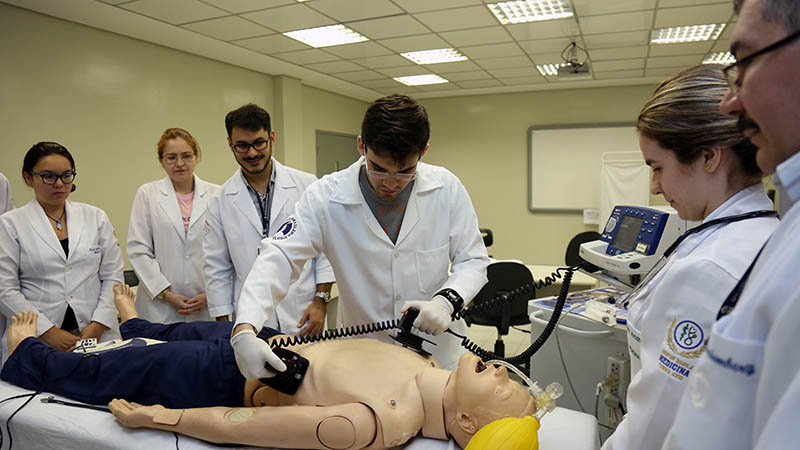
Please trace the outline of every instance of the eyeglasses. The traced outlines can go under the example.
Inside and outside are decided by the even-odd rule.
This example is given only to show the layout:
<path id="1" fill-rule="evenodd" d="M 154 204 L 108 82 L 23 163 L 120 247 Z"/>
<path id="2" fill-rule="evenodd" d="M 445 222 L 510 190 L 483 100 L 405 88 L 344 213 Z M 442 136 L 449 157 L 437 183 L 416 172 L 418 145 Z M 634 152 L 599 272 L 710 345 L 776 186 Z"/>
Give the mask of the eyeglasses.
<path id="1" fill-rule="evenodd" d="M 63 184 L 68 184 L 72 182 L 77 174 L 75 171 L 72 171 L 60 174 L 46 173 L 30 172 L 30 174 L 40 176 L 44 184 L 53 185 L 60 179 Z"/>
<path id="2" fill-rule="evenodd" d="M 237 143 L 232 145 L 232 148 L 238 153 L 247 153 L 251 147 L 257 151 L 263 151 L 267 149 L 271 140 L 259 139 L 252 143 Z"/>
<path id="3" fill-rule="evenodd" d="M 179 158 L 186 163 L 190 162 L 195 158 L 195 154 L 191 152 L 187 152 L 180 155 L 176 154 L 169 154 L 162 157 L 162 160 L 166 163 L 170 165 L 175 164 Z"/>
<path id="4" fill-rule="evenodd" d="M 370 171 L 366 158 L 363 164 L 368 174 L 376 180 L 385 180 L 391 178 L 393 178 L 401 182 L 409 182 L 415 179 L 417 174 L 416 171 L 416 164 L 414 167 L 414 173 L 397 173 L 391 174 L 386 172 L 382 172 L 371 170 Z"/>
<path id="5" fill-rule="evenodd" d="M 723 71 L 725 75 L 732 93 L 737 95 L 741 85 L 737 71 L 732 70 L 735 68 L 743 68 L 753 61 L 754 58 L 774 50 L 800 37 L 800 30 L 790 35 L 736 62 L 725 67 Z"/>

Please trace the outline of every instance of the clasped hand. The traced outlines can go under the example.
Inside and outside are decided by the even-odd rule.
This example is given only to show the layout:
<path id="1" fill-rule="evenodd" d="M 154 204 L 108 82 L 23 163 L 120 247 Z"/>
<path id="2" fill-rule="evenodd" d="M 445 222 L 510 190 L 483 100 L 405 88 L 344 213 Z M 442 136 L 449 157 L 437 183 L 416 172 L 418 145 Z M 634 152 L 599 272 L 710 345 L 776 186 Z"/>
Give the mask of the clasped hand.
<path id="1" fill-rule="evenodd" d="M 419 316 L 414 320 L 413 326 L 426 333 L 436 336 L 441 334 L 450 327 L 452 321 L 453 305 L 444 297 L 440 295 L 436 295 L 429 301 L 408 301 L 403 304 L 402 311 L 404 312 L 410 308 L 414 308 L 419 310 Z"/>

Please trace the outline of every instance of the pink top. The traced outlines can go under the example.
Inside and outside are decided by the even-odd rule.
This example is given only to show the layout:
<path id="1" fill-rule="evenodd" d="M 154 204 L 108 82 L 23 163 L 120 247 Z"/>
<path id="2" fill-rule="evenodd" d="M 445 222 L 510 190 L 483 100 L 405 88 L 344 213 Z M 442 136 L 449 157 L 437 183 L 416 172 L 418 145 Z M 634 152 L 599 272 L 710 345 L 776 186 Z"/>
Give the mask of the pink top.
<path id="1" fill-rule="evenodd" d="M 187 194 L 176 193 L 184 227 L 185 233 L 188 233 L 188 231 L 193 203 L 194 191 Z"/>

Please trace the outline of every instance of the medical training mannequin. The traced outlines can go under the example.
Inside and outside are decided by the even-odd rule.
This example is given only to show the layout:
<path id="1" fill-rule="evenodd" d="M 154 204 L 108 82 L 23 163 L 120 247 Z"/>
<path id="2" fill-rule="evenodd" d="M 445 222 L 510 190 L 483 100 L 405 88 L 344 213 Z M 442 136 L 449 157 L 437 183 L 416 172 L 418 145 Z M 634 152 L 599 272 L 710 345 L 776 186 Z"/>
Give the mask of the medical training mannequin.
<path id="1" fill-rule="evenodd" d="M 156 145 L 159 162 L 167 175 L 164 179 L 143 184 L 136 193 L 129 222 L 127 247 L 128 258 L 140 281 L 136 303 L 137 311 L 142 318 L 152 322 L 170 323 L 184 321 L 210 320 L 207 304 L 203 271 L 203 259 L 204 216 L 207 204 L 220 187 L 202 180 L 193 173 L 200 158 L 199 146 L 193 136 L 187 131 L 180 128 L 168 128 L 163 132 Z"/>
<path id="2" fill-rule="evenodd" d="M 34 190 L 35 198 L 25 205 L 0 215 L 0 311 L 6 318 L 23 311 L 35 311 L 40 315 L 36 335 L 49 345 L 60 350 L 69 350 L 79 338 L 111 339 L 119 336 L 115 309 L 113 303 L 113 285 L 122 281 L 122 254 L 112 226 L 105 212 L 93 206 L 68 200 L 76 174 L 74 159 L 66 148 L 55 142 L 39 142 L 27 152 L 23 163 L 22 174 L 26 184 Z"/>
<path id="3" fill-rule="evenodd" d="M 2 379 L 30 389 L 42 389 L 87 402 L 98 403 L 115 391 L 122 393 L 132 385 L 148 392 L 138 394 L 146 396 L 163 389 L 164 399 L 182 409 L 166 409 L 161 405 L 144 406 L 124 400 L 110 402 L 111 411 L 124 426 L 169 430 L 213 442 L 289 448 L 390 448 L 402 444 L 420 432 L 427 437 L 441 439 L 453 438 L 462 448 L 481 427 L 499 418 L 518 417 L 536 412 L 535 403 L 524 387 L 509 379 L 505 368 L 486 367 L 475 355 L 465 354 L 460 359 L 458 369 L 453 372 L 442 370 L 434 359 L 422 356 L 402 347 L 368 339 L 347 339 L 289 347 L 310 360 L 310 366 L 298 391 L 293 395 L 280 394 L 255 380 L 221 380 L 238 387 L 238 405 L 188 408 L 184 406 L 215 402 L 201 396 L 223 385 L 216 373 L 202 371 L 223 360 L 229 374 L 239 376 L 227 339 L 233 324 L 221 322 L 197 322 L 166 325 L 150 324 L 137 318 L 130 289 L 119 286 L 115 299 L 122 321 L 123 336 L 134 328 L 164 331 L 174 336 L 203 325 L 227 329 L 226 335 L 218 337 L 215 342 L 227 346 L 228 351 L 212 352 L 213 342 L 188 341 L 186 332 L 177 340 L 145 347 L 126 347 L 104 353 L 87 354 L 54 352 L 35 339 L 36 313 L 27 312 L 11 317 L 8 343 L 11 356 L 2 371 Z M 168 379 L 162 384 L 139 384 L 142 375 L 129 367 L 135 361 L 142 361 L 155 378 L 182 369 L 191 375 Z M 175 360 L 169 372 L 162 370 L 159 353 Z M 191 384 L 190 388 L 181 392 L 176 384 Z M 205 365 L 194 365 L 201 354 Z M 70 372 L 58 374 L 59 367 L 65 367 Z M 146 330 L 146 338 L 157 335 Z M 198 347 L 198 353 L 188 349 Z"/>
<path id="4" fill-rule="evenodd" d="M 705 349 L 705 340 L 726 297 L 746 271 L 752 260 L 779 224 L 775 216 L 762 216 L 739 221 L 716 224 L 689 236 L 679 244 L 662 269 L 629 297 L 628 340 L 631 362 L 631 380 L 627 395 L 627 414 L 614 433 L 604 444 L 603 449 L 659 449 L 675 417 L 675 410 L 695 364 Z M 718 106 L 728 88 L 720 65 L 701 65 L 683 71 L 662 82 L 642 109 L 637 122 L 640 146 L 645 162 L 652 170 L 651 194 L 662 195 L 684 220 L 706 222 L 751 212 L 772 210 L 773 206 L 760 182 L 762 174 L 755 162 L 755 148 L 737 128 L 736 120 L 719 113 Z"/>

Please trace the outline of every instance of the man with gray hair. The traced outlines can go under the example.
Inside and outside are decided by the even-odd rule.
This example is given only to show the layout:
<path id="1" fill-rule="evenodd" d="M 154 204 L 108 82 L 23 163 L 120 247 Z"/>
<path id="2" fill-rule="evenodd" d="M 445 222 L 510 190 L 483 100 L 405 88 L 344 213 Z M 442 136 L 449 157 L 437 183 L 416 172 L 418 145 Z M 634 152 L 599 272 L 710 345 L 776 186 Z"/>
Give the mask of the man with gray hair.
<path id="1" fill-rule="evenodd" d="M 731 39 L 731 51 L 738 61 L 725 69 L 731 88 L 720 106 L 722 112 L 739 118 L 739 127 L 759 148 L 756 157 L 759 166 L 765 173 L 774 173 L 774 181 L 780 192 L 781 209 L 785 212 L 782 222 L 742 280 L 725 302 L 710 336 L 706 352 L 695 366 L 677 412 L 676 419 L 662 447 L 672 449 L 778 449 L 797 448 L 800 437 L 798 410 L 800 403 L 800 352 L 796 349 L 800 338 L 800 284 L 797 273 L 800 262 L 800 207 L 794 205 L 800 198 L 800 49 L 800 3 L 796 0 L 735 0 L 734 8 L 739 17 Z"/>

